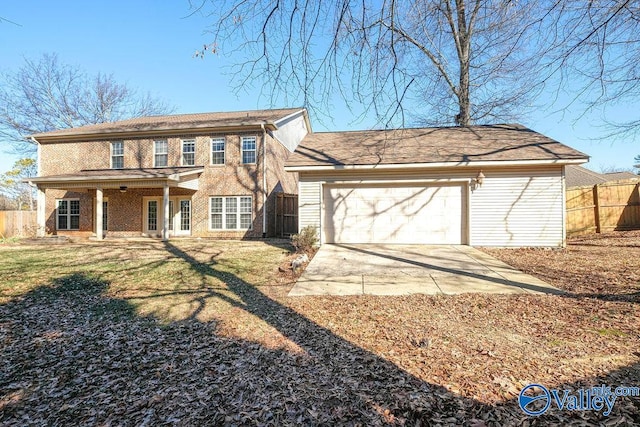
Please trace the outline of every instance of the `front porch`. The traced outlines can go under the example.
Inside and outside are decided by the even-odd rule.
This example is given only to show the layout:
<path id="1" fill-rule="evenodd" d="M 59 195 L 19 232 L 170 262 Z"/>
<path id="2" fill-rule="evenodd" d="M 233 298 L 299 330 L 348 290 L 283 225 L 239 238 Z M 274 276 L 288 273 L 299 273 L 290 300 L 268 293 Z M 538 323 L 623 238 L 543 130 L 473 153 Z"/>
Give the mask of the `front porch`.
<path id="1" fill-rule="evenodd" d="M 192 228 L 192 195 L 198 190 L 198 179 L 204 168 L 181 168 L 82 171 L 77 174 L 33 178 L 30 182 L 36 185 L 38 190 L 37 235 L 43 237 L 48 234 L 91 237 L 101 241 L 107 235 L 115 237 L 154 237 L 166 240 L 174 236 L 190 236 Z"/>

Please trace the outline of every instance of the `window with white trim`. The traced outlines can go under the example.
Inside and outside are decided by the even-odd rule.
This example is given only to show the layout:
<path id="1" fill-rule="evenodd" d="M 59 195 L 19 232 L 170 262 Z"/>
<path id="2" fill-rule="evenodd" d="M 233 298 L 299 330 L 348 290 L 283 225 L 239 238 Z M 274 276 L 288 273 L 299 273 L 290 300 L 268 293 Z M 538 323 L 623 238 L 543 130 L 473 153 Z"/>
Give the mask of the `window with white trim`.
<path id="1" fill-rule="evenodd" d="M 216 197 L 210 197 L 210 229 L 215 230 L 247 230 L 252 228 L 252 196 L 240 196 L 224 197 L 218 196 Z"/>
<path id="2" fill-rule="evenodd" d="M 79 199 L 56 199 L 56 220 L 57 230 L 79 230 L 80 208 L 80 204 Z"/>
<path id="3" fill-rule="evenodd" d="M 124 145 L 123 141 L 112 141 L 111 144 L 111 169 L 120 169 L 124 168 Z"/>
<path id="4" fill-rule="evenodd" d="M 225 138 L 211 138 L 211 165 L 225 165 Z"/>
<path id="5" fill-rule="evenodd" d="M 182 166 L 195 166 L 195 140 L 191 139 L 192 140 L 182 140 Z"/>
<path id="6" fill-rule="evenodd" d="M 242 137 L 242 149 L 241 158 L 243 164 L 256 164 L 256 136 L 250 137 Z"/>
<path id="7" fill-rule="evenodd" d="M 155 140 L 154 143 L 154 167 L 168 167 L 168 144 L 166 140 Z"/>

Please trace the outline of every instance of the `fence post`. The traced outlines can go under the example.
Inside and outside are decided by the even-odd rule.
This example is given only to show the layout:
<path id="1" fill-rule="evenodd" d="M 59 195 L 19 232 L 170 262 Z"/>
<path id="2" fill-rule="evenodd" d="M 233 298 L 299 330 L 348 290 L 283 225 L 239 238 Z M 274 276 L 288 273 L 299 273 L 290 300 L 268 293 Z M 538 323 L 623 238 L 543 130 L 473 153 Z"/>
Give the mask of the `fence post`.
<path id="1" fill-rule="evenodd" d="M 602 227 L 600 211 L 599 189 L 599 185 L 597 183 L 593 188 L 593 195 L 595 208 L 595 217 L 596 233 L 601 233 L 602 231 Z"/>

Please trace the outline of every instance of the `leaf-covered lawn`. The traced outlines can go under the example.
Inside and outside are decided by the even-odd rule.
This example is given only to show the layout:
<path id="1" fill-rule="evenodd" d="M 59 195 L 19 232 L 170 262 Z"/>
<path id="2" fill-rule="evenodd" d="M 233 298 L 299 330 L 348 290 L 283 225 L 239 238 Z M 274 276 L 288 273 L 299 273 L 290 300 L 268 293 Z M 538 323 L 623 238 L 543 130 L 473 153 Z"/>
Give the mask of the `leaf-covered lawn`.
<path id="1" fill-rule="evenodd" d="M 0 244 L 0 425 L 195 425 L 210 424 L 261 425 L 314 424 L 499 425 L 593 423 L 631 424 L 640 422 L 640 398 L 619 398 L 609 418 L 594 412 L 551 411 L 539 418 L 527 418 L 517 406 L 517 395 L 523 386 L 536 381 L 550 388 L 576 388 L 591 385 L 640 385 L 640 232 L 631 232 L 571 240 L 567 250 L 490 250 L 486 251 L 567 291 L 567 295 L 484 295 L 377 297 L 371 296 L 286 298 L 294 279 L 291 273 L 278 270 L 292 258 L 285 242 L 226 242 L 203 240 L 175 240 L 167 245 L 157 242 L 110 242 L 56 245 Z"/>

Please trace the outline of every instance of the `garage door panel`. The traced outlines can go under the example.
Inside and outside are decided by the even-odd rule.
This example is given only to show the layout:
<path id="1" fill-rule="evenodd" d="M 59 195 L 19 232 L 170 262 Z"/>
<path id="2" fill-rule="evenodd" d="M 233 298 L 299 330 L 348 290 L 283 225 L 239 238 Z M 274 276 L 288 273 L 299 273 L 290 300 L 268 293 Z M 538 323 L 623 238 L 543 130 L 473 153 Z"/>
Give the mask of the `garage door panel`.
<path id="1" fill-rule="evenodd" d="M 330 243 L 391 243 L 458 244 L 462 243 L 463 189 L 461 185 L 437 186 L 327 186 L 324 190 L 324 241 Z"/>

